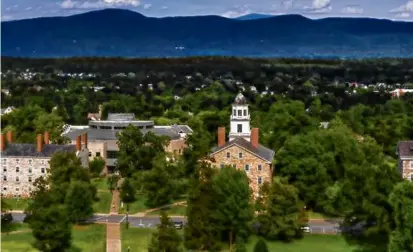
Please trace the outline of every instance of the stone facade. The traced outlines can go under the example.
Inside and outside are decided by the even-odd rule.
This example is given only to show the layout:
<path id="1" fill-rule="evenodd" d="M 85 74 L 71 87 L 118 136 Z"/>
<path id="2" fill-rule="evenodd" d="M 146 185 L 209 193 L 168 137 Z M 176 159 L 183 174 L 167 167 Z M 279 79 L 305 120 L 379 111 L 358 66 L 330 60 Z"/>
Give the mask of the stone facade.
<path id="1" fill-rule="evenodd" d="M 405 179 L 409 180 L 413 182 L 413 156 L 412 159 L 400 160 L 401 164 L 400 163 L 402 170 L 401 168 L 402 177 Z"/>
<path id="2" fill-rule="evenodd" d="M 259 195 L 260 186 L 265 182 L 271 183 L 273 174 L 272 167 L 271 163 L 244 149 L 238 146 L 234 145 L 219 151 L 211 155 L 214 161 L 212 163 L 215 167 L 220 168 L 226 165 L 235 165 L 237 169 L 245 171 L 250 181 L 250 187 L 253 193 L 254 197 L 260 196 Z"/>
<path id="3" fill-rule="evenodd" d="M 75 152 L 77 157 L 79 158 L 83 167 L 88 168 L 88 151 L 85 144 L 82 147 L 80 135 L 74 145 L 69 146 L 65 145 L 61 145 L 49 144 L 49 135 L 46 131 L 44 138 L 39 134 L 37 137 L 37 144 L 24 144 L 14 143 L 13 139 L 12 132 L 8 132 L 8 142 L 6 146 L 4 136 L 5 135 L 1 135 L 1 167 L 1 182 L 1 197 L 17 197 L 28 198 L 34 188 L 33 183 L 37 178 L 47 176 L 50 167 L 49 162 L 54 154 L 61 151 L 66 152 Z"/>
<path id="4" fill-rule="evenodd" d="M 23 197 L 28 197 L 33 189 L 33 182 L 38 178 L 47 174 L 47 169 L 49 168 L 49 164 L 50 158 L 44 157 L 9 157 L 5 158 L 2 158 L 2 188 L 1 195 L 5 197 L 14 197 L 18 196 Z"/>

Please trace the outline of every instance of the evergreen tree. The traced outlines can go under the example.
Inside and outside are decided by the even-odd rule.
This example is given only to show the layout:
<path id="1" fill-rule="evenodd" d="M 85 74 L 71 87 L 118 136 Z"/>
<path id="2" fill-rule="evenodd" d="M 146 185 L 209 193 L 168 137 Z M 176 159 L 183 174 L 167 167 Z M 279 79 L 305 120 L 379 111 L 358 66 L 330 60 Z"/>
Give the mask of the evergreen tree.
<path id="1" fill-rule="evenodd" d="M 127 204 L 127 209 L 129 209 L 129 204 L 135 201 L 136 199 L 135 195 L 136 193 L 136 192 L 130 181 L 130 179 L 126 178 L 125 178 L 121 186 L 120 191 L 120 197 L 123 202 Z"/>
<path id="2" fill-rule="evenodd" d="M 187 202 L 187 223 L 184 230 L 185 240 L 185 245 L 187 249 L 205 251 L 219 251 L 217 233 L 214 227 L 214 222 L 212 215 L 215 207 L 214 204 L 214 191 L 212 181 L 212 179 L 216 172 L 212 166 L 206 162 L 202 162 L 197 165 L 196 170 L 189 183 L 189 188 Z"/>
<path id="3" fill-rule="evenodd" d="M 160 215 L 160 219 L 161 223 L 159 224 L 155 233 L 153 233 L 151 241 L 149 245 L 148 251 L 151 252 L 181 252 L 182 250 L 181 244 L 182 242 L 181 238 L 170 219 L 164 211 L 161 211 Z"/>
<path id="4" fill-rule="evenodd" d="M 69 217 L 72 222 L 77 223 L 81 222 L 86 220 L 93 215 L 94 210 L 93 209 L 93 197 L 92 192 L 89 185 L 85 182 L 75 180 L 71 182 L 69 189 L 67 193 L 65 203 L 67 207 Z"/>
<path id="5" fill-rule="evenodd" d="M 32 198 L 26 211 L 31 215 L 29 223 L 29 227 L 32 229 L 32 233 L 35 239 L 33 247 L 41 251 L 48 252 L 55 252 L 66 251 L 71 245 L 72 236 L 71 231 L 72 228 L 66 206 L 58 202 L 59 197 L 56 196 L 56 192 L 48 190 L 47 182 L 42 176 L 35 181 L 36 188 L 32 193 Z"/>
<path id="6" fill-rule="evenodd" d="M 165 155 L 159 154 L 153 161 L 152 170 L 145 172 L 143 178 L 143 190 L 147 197 L 146 205 L 150 207 L 158 207 L 163 206 L 170 203 L 176 196 L 176 181 L 172 174 L 174 174 L 174 166 L 165 159 Z"/>
<path id="7" fill-rule="evenodd" d="M 413 183 L 408 181 L 404 181 L 396 185 L 389 197 L 389 201 L 393 209 L 394 222 L 396 227 L 394 231 L 390 234 L 390 240 L 388 250 L 390 252 L 398 252 L 413 251 Z"/>
<path id="8" fill-rule="evenodd" d="M 266 243 L 264 239 L 260 238 L 255 245 L 254 250 L 254 252 L 267 252 L 269 251 Z"/>
<path id="9" fill-rule="evenodd" d="M 268 198 L 265 203 L 265 211 L 261 212 L 258 218 L 261 225 L 260 231 L 267 239 L 276 240 L 291 241 L 292 239 L 302 237 L 303 232 L 301 228 L 309 221 L 304 213 L 304 205 L 299 199 L 298 194 L 298 190 L 292 185 L 287 184 L 285 180 L 276 177 L 272 184 L 269 193 Z"/>
<path id="10" fill-rule="evenodd" d="M 216 228 L 229 243 L 231 250 L 235 239 L 239 236 L 240 239 L 246 239 L 250 233 L 250 227 L 253 216 L 253 208 L 250 204 L 251 191 L 249 185 L 249 180 L 244 171 L 240 171 L 231 166 L 226 166 L 213 178 L 214 200 L 215 207 L 213 212 L 214 224 Z"/>

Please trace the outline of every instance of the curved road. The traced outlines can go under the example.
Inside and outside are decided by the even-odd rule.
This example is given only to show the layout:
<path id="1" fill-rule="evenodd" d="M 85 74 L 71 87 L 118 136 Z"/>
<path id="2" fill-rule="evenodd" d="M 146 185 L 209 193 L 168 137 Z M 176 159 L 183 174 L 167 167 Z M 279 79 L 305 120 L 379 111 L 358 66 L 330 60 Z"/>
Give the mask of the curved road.
<path id="1" fill-rule="evenodd" d="M 309 231 L 312 233 L 318 233 L 335 234 L 338 232 L 339 224 L 339 220 L 321 220 L 313 219 L 308 222 Z M 131 227 L 154 228 L 160 223 L 159 217 L 155 216 L 139 216 L 129 215 L 128 218 Z M 126 223 L 126 214 L 118 214 L 114 215 L 108 214 L 96 214 L 86 222 L 93 223 L 99 223 L 103 224 L 110 223 Z M 22 222 L 25 216 L 25 213 L 12 212 L 13 219 L 18 222 Z M 174 221 L 181 221 L 186 222 L 186 218 L 182 216 L 171 216 L 170 219 Z"/>

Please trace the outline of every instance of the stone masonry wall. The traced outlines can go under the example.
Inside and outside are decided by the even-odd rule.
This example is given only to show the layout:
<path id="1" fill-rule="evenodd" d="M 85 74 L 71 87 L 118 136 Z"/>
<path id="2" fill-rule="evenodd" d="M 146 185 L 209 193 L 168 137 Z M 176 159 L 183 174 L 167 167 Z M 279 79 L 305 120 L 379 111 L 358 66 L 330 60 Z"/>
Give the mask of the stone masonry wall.
<path id="1" fill-rule="evenodd" d="M 50 158 L 20 157 L 9 157 L 5 158 L 2 158 L 2 170 L 1 168 L 2 174 L 1 182 L 2 180 L 1 192 L 2 196 L 7 197 L 12 197 L 19 196 L 24 198 L 29 197 L 30 193 L 33 189 L 33 183 L 37 178 L 41 176 L 45 176 L 49 167 Z"/>
<path id="2" fill-rule="evenodd" d="M 215 153 L 212 157 L 216 160 L 212 164 L 218 168 L 222 165 L 235 165 L 237 169 L 245 171 L 250 181 L 250 188 L 252 189 L 254 198 L 258 195 L 261 184 L 265 182 L 272 182 L 272 169 L 271 164 L 269 164 L 264 160 L 237 146 L 232 146 Z M 260 185 L 257 178 L 261 177 L 261 183 Z M 246 165 L 250 165 L 248 171 L 246 171 Z M 261 165 L 261 170 L 260 172 L 257 165 Z M 239 153 L 242 153 L 242 158 L 239 158 Z M 229 153 L 229 158 L 227 157 L 227 153 Z"/>
<path id="3" fill-rule="evenodd" d="M 402 170 L 402 177 L 405 179 L 412 180 L 413 182 L 413 159 L 411 160 L 402 160 L 402 165 L 403 169 Z"/>

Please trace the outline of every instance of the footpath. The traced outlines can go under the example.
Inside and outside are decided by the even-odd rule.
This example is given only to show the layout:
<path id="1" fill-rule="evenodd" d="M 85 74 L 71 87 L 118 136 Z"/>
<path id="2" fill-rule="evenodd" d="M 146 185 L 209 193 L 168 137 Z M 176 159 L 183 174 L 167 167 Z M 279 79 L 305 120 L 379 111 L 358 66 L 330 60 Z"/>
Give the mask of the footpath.
<path id="1" fill-rule="evenodd" d="M 109 252 L 121 252 L 121 230 L 120 223 L 108 223 L 106 224 L 107 228 L 107 232 L 106 230 L 107 236 L 106 244 L 107 248 L 106 251 Z M 110 215 L 117 215 L 119 210 L 119 191 L 115 190 L 112 195 L 112 199 L 111 206 Z"/>

